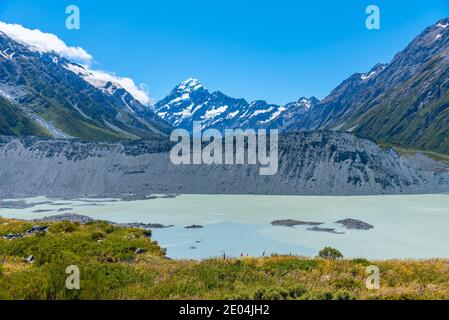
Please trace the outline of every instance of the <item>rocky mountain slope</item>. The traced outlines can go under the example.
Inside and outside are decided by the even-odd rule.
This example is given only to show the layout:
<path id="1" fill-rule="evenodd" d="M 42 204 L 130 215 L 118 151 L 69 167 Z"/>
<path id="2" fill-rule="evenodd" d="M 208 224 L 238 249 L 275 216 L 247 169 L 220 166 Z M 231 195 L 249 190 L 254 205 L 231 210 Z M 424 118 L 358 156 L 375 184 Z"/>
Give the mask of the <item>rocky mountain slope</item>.
<path id="1" fill-rule="evenodd" d="M 47 134 L 44 129 L 37 124 L 33 121 L 28 118 L 25 113 L 9 102 L 6 98 L 2 97 L 0 91 L 0 135 L 21 136 L 26 136 L 30 135 L 37 136 L 46 136 Z"/>
<path id="2" fill-rule="evenodd" d="M 282 136 L 279 143 L 279 172 L 273 176 L 261 176 L 257 165 L 182 165 L 174 166 L 169 159 L 170 143 L 162 140 L 131 141 L 120 143 L 85 143 L 74 140 L 44 140 L 36 138 L 21 139 L 6 137 L 0 138 L 0 198 L 42 195 L 61 197 L 77 197 L 89 195 L 116 196 L 131 193 L 140 195 L 168 193 L 241 194 L 334 195 L 396 194 L 407 193 L 434 193 L 449 192 L 449 164 L 434 161 L 421 154 L 402 156 L 392 149 L 383 149 L 371 141 L 360 139 L 349 133 L 327 132 L 304 132 Z"/>
<path id="3" fill-rule="evenodd" d="M 396 55 L 392 61 L 386 65 L 379 64 L 366 74 L 355 74 L 346 80 L 324 99 L 309 113 L 284 129 L 288 131 L 326 129 L 350 131 L 377 141 L 386 142 L 420 149 L 431 150 L 443 153 L 449 153 L 449 19 L 444 19 L 427 29 L 410 43 L 406 49 Z"/>
<path id="4" fill-rule="evenodd" d="M 155 112 L 174 126 L 189 129 L 193 120 L 202 121 L 204 127 L 221 129 L 228 128 L 277 128 L 284 132 L 327 130 L 354 132 L 361 136 L 380 142 L 449 154 L 449 19 L 443 19 L 427 29 L 415 39 L 411 43 L 406 49 L 396 55 L 389 64 L 379 64 L 366 73 L 356 73 L 344 81 L 323 100 L 302 98 L 298 102 L 280 106 L 269 104 L 264 101 L 257 101 L 249 103 L 242 99 L 233 99 L 219 92 L 209 93 L 197 80 L 189 79 L 174 89 L 168 97 L 156 104 Z"/>
<path id="5" fill-rule="evenodd" d="M 176 86 L 168 96 L 162 100 L 156 103 L 153 109 L 160 117 L 175 127 L 192 130 L 193 121 L 201 121 L 203 128 L 214 128 L 219 130 L 239 128 L 276 128 L 289 122 L 298 115 L 305 113 L 319 101 L 315 98 L 301 98 L 296 102 L 283 106 L 276 105 L 267 103 L 266 101 L 260 100 L 249 103 L 244 99 L 236 99 L 228 96 L 219 91 L 210 93 L 198 80 L 190 78 Z"/>
<path id="6" fill-rule="evenodd" d="M 83 67 L 52 53 L 42 53 L 30 46 L 13 40 L 4 33 L 0 32 L 0 96 L 21 113 L 21 116 L 27 118 L 27 123 L 33 123 L 31 127 L 41 127 L 37 131 L 30 128 L 29 132 L 47 135 L 59 138 L 69 138 L 73 137 L 95 141 L 108 141 L 122 139 L 133 139 L 166 136 L 172 128 L 149 109 L 133 98 L 131 94 L 116 84 L 99 79 Z M 26 134 L 27 132 L 19 132 L 9 127 L 8 132 Z"/>

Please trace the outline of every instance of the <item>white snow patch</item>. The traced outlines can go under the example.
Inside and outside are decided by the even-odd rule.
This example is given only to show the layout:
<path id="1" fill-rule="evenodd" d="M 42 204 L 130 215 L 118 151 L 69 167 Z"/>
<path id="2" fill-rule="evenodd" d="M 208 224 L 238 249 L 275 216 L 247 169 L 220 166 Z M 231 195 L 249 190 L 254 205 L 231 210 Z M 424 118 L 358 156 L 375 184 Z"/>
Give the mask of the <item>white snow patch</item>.
<path id="1" fill-rule="evenodd" d="M 192 108 L 196 105 L 193 103 L 191 103 L 188 107 L 181 111 L 173 114 L 175 116 L 180 116 L 179 120 L 178 118 L 178 123 L 182 121 L 182 119 L 187 118 L 191 118 L 192 116 L 201 106 L 196 106 L 195 109 Z"/>
<path id="2" fill-rule="evenodd" d="M 102 90 L 103 91 L 107 91 L 105 88 L 108 82 L 109 82 L 107 78 L 106 77 L 98 76 L 84 67 L 79 65 L 73 64 L 67 64 L 63 67 L 69 70 L 83 78 L 83 79 L 95 87 Z"/>
<path id="3" fill-rule="evenodd" d="M 136 85 L 134 81 L 130 78 L 117 76 L 111 73 L 99 70 L 90 70 L 87 66 L 83 66 L 75 64 L 69 63 L 63 67 L 67 69 L 82 77 L 86 81 L 97 88 L 112 95 L 117 89 L 123 89 L 130 93 L 136 100 L 145 105 L 147 105 L 151 102 L 151 98 L 149 97 L 148 90 L 145 85 Z M 106 88 L 106 86 L 110 81 L 115 87 Z"/>
<path id="4" fill-rule="evenodd" d="M 241 112 L 237 110 L 237 111 L 229 113 L 227 117 L 227 119 L 232 119 L 237 116 L 237 115 Z"/>
<path id="5" fill-rule="evenodd" d="M 224 106 L 218 107 L 218 108 L 206 111 L 204 118 L 207 119 L 215 118 L 217 116 L 225 112 L 229 107 L 226 105 Z"/>
<path id="6" fill-rule="evenodd" d="M 11 60 L 12 60 L 12 59 L 15 54 L 15 52 L 9 53 L 8 54 L 9 49 L 4 50 L 6 51 L 1 51 L 0 49 L 0 55 L 6 59 Z"/>
<path id="7" fill-rule="evenodd" d="M 279 107 L 279 109 L 275 112 L 274 112 L 270 118 L 264 121 L 261 121 L 261 123 L 266 123 L 270 122 L 275 119 L 277 118 L 288 109 L 284 108 L 286 107 Z"/>
<path id="8" fill-rule="evenodd" d="M 312 101 L 310 99 L 304 98 L 299 101 L 308 111 L 310 109 L 312 105 Z"/>
<path id="9" fill-rule="evenodd" d="M 438 27 L 445 29 L 449 26 L 449 23 L 438 23 L 437 26 Z"/>
<path id="10" fill-rule="evenodd" d="M 371 78 L 378 73 L 376 72 L 378 71 L 372 71 L 369 73 L 363 74 L 361 77 L 362 80 L 367 80 Z"/>
<path id="11" fill-rule="evenodd" d="M 368 73 L 362 74 L 361 77 L 362 80 L 367 80 L 373 77 L 384 70 L 385 70 L 386 66 L 387 65 L 382 65 L 380 68 L 380 70 L 373 70 Z"/>
<path id="12" fill-rule="evenodd" d="M 0 96 L 2 96 L 8 100 L 11 101 L 13 101 L 13 97 L 8 94 L 0 89 Z"/>
<path id="13" fill-rule="evenodd" d="M 169 102 L 169 104 L 178 104 L 184 101 L 190 100 L 190 95 L 186 93 L 184 95 L 183 93 L 181 97 L 178 97 Z"/>
<path id="14" fill-rule="evenodd" d="M 435 40 L 439 40 L 442 36 L 442 34 L 438 34 L 435 38 Z"/>
<path id="15" fill-rule="evenodd" d="M 125 100 L 125 97 L 127 93 L 126 93 L 122 95 L 121 98 L 122 102 L 124 103 L 128 110 L 129 111 L 132 113 L 136 113 L 135 112 L 128 104 Z"/>
<path id="16" fill-rule="evenodd" d="M 179 84 L 178 89 L 182 91 L 192 92 L 201 88 L 203 88 L 203 87 L 199 82 L 198 80 L 193 78 L 190 78 L 184 81 Z"/>
<path id="17" fill-rule="evenodd" d="M 359 125 L 360 124 L 357 124 L 351 128 L 346 131 L 348 132 L 352 132 L 356 130 Z"/>
<path id="18" fill-rule="evenodd" d="M 270 109 L 262 110 L 257 110 L 254 112 L 253 113 L 250 117 L 251 118 L 258 116 L 258 115 L 270 112 L 273 110 L 273 107 L 268 108 Z"/>

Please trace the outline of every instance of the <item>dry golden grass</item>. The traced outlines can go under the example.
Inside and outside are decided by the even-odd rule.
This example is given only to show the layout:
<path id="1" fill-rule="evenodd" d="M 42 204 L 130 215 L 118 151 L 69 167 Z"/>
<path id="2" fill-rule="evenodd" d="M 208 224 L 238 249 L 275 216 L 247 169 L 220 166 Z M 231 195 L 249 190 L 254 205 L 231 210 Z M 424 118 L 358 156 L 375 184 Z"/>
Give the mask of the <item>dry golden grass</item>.
<path id="1" fill-rule="evenodd" d="M 9 241 L 2 238 L 6 234 L 26 231 L 31 225 L 27 222 L 0 219 L 0 299 L 449 299 L 449 260 L 434 260 L 418 261 L 408 260 L 368 261 L 363 259 L 343 260 L 312 259 L 287 256 L 275 256 L 263 258 L 246 257 L 239 259 L 213 259 L 201 261 L 174 261 L 164 258 L 159 246 L 149 238 L 149 233 L 143 230 L 118 228 L 102 222 L 83 225 L 68 222 L 52 223 L 48 233 Z M 66 273 L 65 268 L 70 265 L 78 265 L 81 272 L 81 290 L 70 291 L 65 288 Z M 381 290 L 368 290 L 365 284 L 368 275 L 365 268 L 371 264 L 380 268 Z M 35 262 L 29 265 L 24 259 L 29 255 L 35 255 Z M 144 248 L 145 254 L 135 255 L 136 248 Z"/>

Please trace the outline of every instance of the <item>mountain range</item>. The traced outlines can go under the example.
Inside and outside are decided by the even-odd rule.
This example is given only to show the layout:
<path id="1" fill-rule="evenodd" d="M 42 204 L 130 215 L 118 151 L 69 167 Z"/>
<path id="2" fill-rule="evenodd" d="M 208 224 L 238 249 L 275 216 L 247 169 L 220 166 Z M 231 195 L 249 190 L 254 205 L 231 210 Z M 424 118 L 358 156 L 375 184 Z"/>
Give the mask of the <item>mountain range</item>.
<path id="1" fill-rule="evenodd" d="M 431 150 L 444 153 L 449 153 L 449 19 L 444 19 L 428 28 L 416 38 L 388 64 L 380 64 L 376 66 L 367 74 L 356 74 L 347 79 L 328 96 L 317 104 L 313 111 L 300 118 L 291 126 L 283 129 L 288 131 L 297 130 L 315 130 L 320 129 L 348 131 L 379 142 L 401 145 L 418 149 Z"/>
<path id="2" fill-rule="evenodd" d="M 360 136 L 382 143 L 449 154 L 449 19 L 443 19 L 427 29 L 416 38 L 388 64 L 378 64 L 366 73 L 356 73 L 345 80 L 325 98 L 320 101 L 315 98 L 302 98 L 295 102 L 282 106 L 260 101 L 249 103 L 245 100 L 231 98 L 220 92 L 209 93 L 196 79 L 190 79 L 181 83 L 165 98 L 155 105 L 154 111 L 173 126 L 187 129 L 192 128 L 192 121 L 202 121 L 205 128 L 277 128 L 284 132 L 327 130 L 352 132 Z"/>
<path id="3" fill-rule="evenodd" d="M 30 46 L 12 39 L 0 31 L 0 123 L 7 124 L 1 129 L 4 134 L 48 136 L 58 138 L 76 138 L 94 141 L 113 141 L 123 139 L 131 139 L 161 137 L 167 136 L 172 128 L 118 84 L 102 80 L 82 66 L 69 61 L 55 54 L 39 52 Z"/>
<path id="4" fill-rule="evenodd" d="M 191 78 L 184 81 L 174 88 L 169 95 L 154 105 L 153 110 L 163 119 L 175 127 L 192 130 L 193 121 L 202 121 L 202 128 L 212 128 L 220 130 L 240 128 L 244 129 L 253 128 L 277 128 L 285 122 L 280 120 L 284 118 L 294 119 L 298 115 L 304 113 L 318 103 L 318 99 L 314 98 L 303 98 L 286 106 L 281 106 L 267 103 L 266 101 L 261 100 L 249 102 L 242 98 L 238 99 L 230 97 L 219 91 L 210 92 L 196 79 Z"/>
<path id="5" fill-rule="evenodd" d="M 282 105 L 271 104 L 262 100 L 250 102 L 244 99 L 231 97 L 219 91 L 210 92 L 196 79 L 188 79 L 180 83 L 163 99 L 152 105 L 145 105 L 118 83 L 82 65 L 50 52 L 41 52 L 27 44 L 15 40 L 0 32 L 0 164 L 0 197 L 24 197 L 34 195 L 48 195 L 62 197 L 81 197 L 87 195 L 111 196 L 124 194 L 177 193 L 301 194 L 338 195 L 425 193 L 440 193 L 449 191 L 449 156 L 425 152 L 398 152 L 389 146 L 394 145 L 449 154 L 449 19 L 444 19 L 427 29 L 389 63 L 376 65 L 369 72 L 353 74 L 321 101 L 313 97 Z M 192 129 L 193 121 L 201 121 L 204 128 L 227 129 L 279 128 L 279 172 L 272 176 L 260 176 L 258 167 L 250 165 L 226 166 L 202 165 L 176 166 L 171 163 L 169 156 L 172 145 L 168 137 L 174 128 Z"/>
<path id="6" fill-rule="evenodd" d="M 233 98 L 219 91 L 211 92 L 196 79 L 188 79 L 180 83 L 163 99 L 150 106 L 143 105 L 119 84 L 105 80 L 85 67 L 54 54 L 38 52 L 28 45 L 14 40 L 0 31 L 0 134 L 20 136 L 32 135 L 59 138 L 76 138 L 93 141 L 114 141 L 128 139 L 167 138 L 173 128 L 192 129 L 193 121 L 201 121 L 204 128 L 214 128 L 219 130 L 241 128 L 276 128 L 285 133 L 304 131 L 326 130 L 350 132 L 383 144 L 449 153 L 449 19 L 443 19 L 425 30 L 387 64 L 378 64 L 366 73 L 356 73 L 344 81 L 321 101 L 314 97 L 306 98 L 281 106 L 261 100 L 250 102 L 242 98 Z"/>

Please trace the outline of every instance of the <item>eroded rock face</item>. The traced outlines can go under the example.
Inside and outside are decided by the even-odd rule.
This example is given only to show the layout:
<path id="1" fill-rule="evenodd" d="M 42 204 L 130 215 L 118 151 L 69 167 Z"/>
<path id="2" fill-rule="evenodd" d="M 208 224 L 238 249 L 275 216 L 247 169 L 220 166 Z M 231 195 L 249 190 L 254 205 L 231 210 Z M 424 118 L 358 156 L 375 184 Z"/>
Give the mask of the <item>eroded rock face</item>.
<path id="1" fill-rule="evenodd" d="M 392 149 L 385 149 L 370 141 L 358 138 L 350 133 L 326 132 L 306 132 L 281 136 L 279 143 L 279 172 L 272 176 L 261 176 L 257 165 L 173 165 L 168 155 L 172 145 L 169 141 L 155 140 L 118 143 L 89 143 L 76 140 L 45 140 L 34 138 L 0 138 L 0 199 L 41 195 L 56 197 L 84 197 L 88 195 L 122 197 L 126 194 L 144 195 L 155 194 L 268 194 L 303 195 L 353 195 L 438 193 L 449 192 L 449 179 L 448 164 L 434 161 L 424 156 L 402 156 Z"/>

